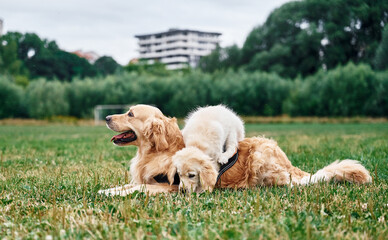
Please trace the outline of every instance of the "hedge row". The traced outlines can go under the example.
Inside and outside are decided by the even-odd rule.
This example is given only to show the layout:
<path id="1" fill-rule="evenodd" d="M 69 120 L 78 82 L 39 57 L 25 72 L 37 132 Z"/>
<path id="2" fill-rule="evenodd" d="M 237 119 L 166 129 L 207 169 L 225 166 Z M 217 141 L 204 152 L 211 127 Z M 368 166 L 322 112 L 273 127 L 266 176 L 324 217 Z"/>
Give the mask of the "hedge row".
<path id="1" fill-rule="evenodd" d="M 87 118 L 92 116 L 94 106 L 100 104 L 123 104 L 142 103 L 155 105 L 168 115 L 181 117 L 197 106 L 201 106 L 222 103 L 229 106 L 241 115 L 260 115 L 269 116 L 285 114 L 296 116 L 388 116 L 388 72 L 375 72 L 367 65 L 355 65 L 351 63 L 345 66 L 329 71 L 322 71 L 305 79 L 284 79 L 275 74 L 258 72 L 248 73 L 244 71 L 209 74 L 194 72 L 184 75 L 180 74 L 164 77 L 157 77 L 144 74 L 140 75 L 127 73 L 109 76 L 105 78 L 76 80 L 66 83 L 55 81 L 47 81 L 43 79 L 33 81 L 25 88 L 19 87 L 5 77 L 0 77 L 0 118 L 18 117 L 47 118 L 60 115 Z"/>

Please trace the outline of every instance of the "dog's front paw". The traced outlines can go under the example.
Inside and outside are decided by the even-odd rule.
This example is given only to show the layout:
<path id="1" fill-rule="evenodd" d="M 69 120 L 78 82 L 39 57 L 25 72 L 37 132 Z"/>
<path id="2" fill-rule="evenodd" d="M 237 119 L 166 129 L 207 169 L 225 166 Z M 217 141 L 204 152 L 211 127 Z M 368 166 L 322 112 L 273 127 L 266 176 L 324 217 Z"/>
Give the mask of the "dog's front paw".
<path id="1" fill-rule="evenodd" d="M 218 164 L 219 163 L 222 165 L 227 163 L 229 159 L 227 157 L 221 156 L 220 157 L 218 160 Z"/>
<path id="2" fill-rule="evenodd" d="M 119 190 L 117 190 L 113 188 L 111 189 L 100 190 L 96 193 L 108 196 L 112 196 L 119 195 Z"/>
<path id="3" fill-rule="evenodd" d="M 131 188 L 125 189 L 126 190 L 120 192 L 120 196 L 126 196 L 135 192 L 136 191 L 140 192 L 145 191 L 145 187 L 142 185 L 137 185 L 133 186 Z"/>
<path id="4" fill-rule="evenodd" d="M 96 193 L 101 194 L 103 194 L 107 196 L 115 196 L 117 195 L 124 196 L 128 195 L 128 191 L 134 186 L 132 184 L 128 184 L 123 186 L 107 189 L 103 190 L 100 190 Z"/>

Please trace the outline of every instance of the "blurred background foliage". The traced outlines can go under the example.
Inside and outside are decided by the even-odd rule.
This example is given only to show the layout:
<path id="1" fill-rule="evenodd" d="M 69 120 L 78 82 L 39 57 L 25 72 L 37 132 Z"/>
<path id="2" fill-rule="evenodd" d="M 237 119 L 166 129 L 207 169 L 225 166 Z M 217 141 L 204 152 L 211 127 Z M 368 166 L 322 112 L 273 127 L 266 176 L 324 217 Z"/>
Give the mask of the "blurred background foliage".
<path id="1" fill-rule="evenodd" d="M 155 105 L 168 115 L 182 117 L 197 106 L 224 103 L 243 115 L 257 115 L 272 116 L 286 114 L 293 116 L 388 116 L 388 1 L 378 0 L 304 0 L 287 3 L 274 10 L 263 24 L 256 27 L 249 33 L 242 47 L 235 45 L 217 48 L 209 55 L 201 58 L 198 69 L 186 69 L 175 71 L 168 71 L 163 64 L 156 62 L 150 66 L 143 61 L 133 62 L 121 67 L 112 57 L 104 56 L 92 64 L 74 54 L 61 50 L 55 42 L 44 39 L 33 33 L 10 32 L 0 37 L 0 118 L 20 117 L 47 118 L 60 115 L 87 118 L 91 117 L 95 104 L 121 104 L 142 103 Z"/>
<path id="2" fill-rule="evenodd" d="M 29 78 L 33 80 L 42 77 L 46 78 L 50 80 L 55 79 L 62 81 L 70 81 L 75 77 L 81 78 L 112 74 L 120 70 L 121 66 L 112 58 L 107 56 L 100 57 L 94 64 L 89 63 L 86 59 L 80 57 L 75 54 L 64 51 L 59 48 L 55 41 L 50 41 L 46 39 L 42 39 L 37 35 L 33 33 L 27 33 L 9 32 L 0 38 L 0 74 L 11 76 L 15 82 L 21 83 L 17 78 L 24 77 L 25 81 L 20 85 L 27 85 Z"/>
<path id="3" fill-rule="evenodd" d="M 299 75 L 306 76 L 313 74 L 321 69 L 333 69 L 339 65 L 343 65 L 350 61 L 357 63 L 367 63 L 382 70 L 379 64 L 385 58 L 376 56 L 377 48 L 383 55 L 383 48 L 387 46 L 387 40 L 381 41 L 384 28 L 388 20 L 388 2 L 383 0 L 306 0 L 286 3 L 272 12 L 263 25 L 255 27 L 249 34 L 241 50 L 235 45 L 223 48 L 219 48 L 210 55 L 201 59 L 201 69 L 206 72 L 213 72 L 217 70 L 232 68 L 241 68 L 251 71 L 260 71 L 274 72 L 283 77 L 295 78 Z M 374 58 L 381 59 L 374 64 Z"/>
<path id="4" fill-rule="evenodd" d="M 273 116 L 285 114 L 293 116 L 387 116 L 388 110 L 388 72 L 376 72 L 369 65 L 349 63 L 328 71 L 321 70 L 315 74 L 305 78 L 285 79 L 274 73 L 237 71 L 230 70 L 224 73 L 211 74 L 193 70 L 190 74 L 173 74 L 169 76 L 156 76 L 149 74 L 130 73 L 126 72 L 105 77 L 78 79 L 69 82 L 51 81 L 44 79 L 34 80 L 26 87 L 17 86 L 10 78 L 0 76 L 0 97 L 2 101 L 0 109 L 0 118 L 19 117 L 46 118 L 59 115 L 68 115 L 83 118 L 92 117 L 94 106 L 100 104 L 117 104 L 140 103 L 157 105 L 166 115 L 182 117 L 197 106 L 222 103 L 229 106 L 241 115 L 254 115 Z"/>

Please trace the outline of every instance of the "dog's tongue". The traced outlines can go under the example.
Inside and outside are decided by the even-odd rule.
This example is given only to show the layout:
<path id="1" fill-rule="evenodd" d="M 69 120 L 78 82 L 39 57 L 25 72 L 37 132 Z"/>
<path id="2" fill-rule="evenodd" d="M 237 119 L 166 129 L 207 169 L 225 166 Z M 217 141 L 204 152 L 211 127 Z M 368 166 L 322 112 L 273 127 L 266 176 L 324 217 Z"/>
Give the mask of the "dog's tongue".
<path id="1" fill-rule="evenodd" d="M 129 132 L 126 132 L 119 134 L 112 137 L 111 140 L 112 141 L 124 138 L 126 138 L 128 134 L 131 134 Z"/>

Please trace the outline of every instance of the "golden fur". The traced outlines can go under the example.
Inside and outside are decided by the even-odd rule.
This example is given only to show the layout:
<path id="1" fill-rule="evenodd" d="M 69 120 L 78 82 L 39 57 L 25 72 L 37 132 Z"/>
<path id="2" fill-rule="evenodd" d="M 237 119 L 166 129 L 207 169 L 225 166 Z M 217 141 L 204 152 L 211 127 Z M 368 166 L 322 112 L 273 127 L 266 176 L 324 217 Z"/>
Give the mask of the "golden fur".
<path id="1" fill-rule="evenodd" d="M 180 183 L 179 188 L 188 192 L 201 192 L 205 190 L 212 191 L 216 183 L 218 172 L 218 168 L 216 168 L 214 161 L 206 154 L 202 151 L 197 148 L 193 147 L 189 147 L 181 150 L 176 153 L 173 157 L 173 166 L 169 174 L 169 178 L 172 178 L 175 174 L 177 172 L 180 178 Z"/>
<path id="2" fill-rule="evenodd" d="M 130 184 L 125 186 L 99 191 L 102 193 L 116 195 L 126 195 L 128 190 L 132 188 L 138 188 L 142 185 L 148 189 L 155 189 L 155 186 L 147 186 L 150 184 L 155 185 L 159 185 L 162 192 L 177 191 L 177 186 L 171 186 L 168 184 L 158 184 L 153 177 L 160 174 L 167 175 L 171 166 L 171 158 L 176 152 L 184 147 L 183 138 L 175 118 L 169 118 L 163 115 L 158 108 L 146 105 L 137 105 L 130 108 L 127 113 L 108 116 L 107 126 L 114 131 L 119 132 L 125 132 L 131 130 L 135 132 L 137 139 L 128 143 L 118 143 L 117 145 L 121 146 L 134 145 L 138 147 L 137 155 L 131 161 L 130 171 L 132 179 Z"/>
<path id="3" fill-rule="evenodd" d="M 216 182 L 217 177 L 217 173 L 221 164 L 226 164 L 230 158 L 234 155 L 237 150 L 239 141 L 244 140 L 245 134 L 243 121 L 230 109 L 222 105 L 202 107 L 190 113 L 186 120 L 186 124 L 182 131 L 185 147 L 174 155 L 173 160 L 174 165 L 177 169 L 181 181 L 180 185 L 180 189 L 184 189 L 187 191 L 201 191 L 207 189 L 212 190 Z M 212 167 L 199 163 L 211 161 Z M 205 166 L 201 172 L 198 166 Z M 201 179 L 202 184 L 198 184 Z M 206 177 L 199 176 L 206 175 Z"/>
<path id="4" fill-rule="evenodd" d="M 294 184 L 303 185 L 320 181 L 329 181 L 333 180 L 342 181 L 346 181 L 363 184 L 371 182 L 371 178 L 368 171 L 360 164 L 356 161 L 350 160 L 337 161 L 320 170 L 316 174 L 311 175 L 293 166 L 285 154 L 276 143 L 276 141 L 260 137 L 254 137 L 252 138 L 247 138 L 240 142 L 239 147 L 239 158 L 235 165 L 223 174 L 218 183 L 218 187 L 225 188 L 244 188 L 258 185 L 263 186 L 268 186 Z"/>
<path id="5" fill-rule="evenodd" d="M 205 159 L 194 151 L 189 154 L 182 150 L 177 152 L 173 159 L 179 154 L 179 159 L 187 157 L 186 161 L 173 161 L 174 165 L 180 173 L 182 183 L 187 190 L 198 192 L 206 190 L 212 191 L 213 187 L 222 188 L 247 188 L 257 186 L 304 185 L 324 181 L 336 180 L 337 181 L 347 181 L 357 183 L 367 183 L 372 181 L 368 171 L 360 164 L 356 161 L 350 160 L 336 161 L 312 175 L 293 166 L 287 157 L 274 140 L 261 137 L 251 137 L 239 142 L 239 154 L 238 161 L 228 170 L 222 176 L 216 185 L 215 178 L 217 173 L 212 162 Z M 189 175 L 194 176 L 190 179 Z"/>
<path id="6" fill-rule="evenodd" d="M 215 165 L 227 163 L 229 158 L 233 156 L 238 146 L 238 142 L 244 139 L 245 137 L 244 123 L 232 110 L 222 105 L 202 107 L 197 109 L 189 114 L 185 121 L 185 125 L 182 130 L 185 146 L 187 148 L 196 148 L 211 158 Z"/>
<path id="7" fill-rule="evenodd" d="M 136 133 L 137 139 L 131 143 L 119 145 L 134 145 L 138 147 L 137 155 L 132 159 L 130 172 L 132 176 L 131 184 L 119 187 L 98 191 L 108 195 L 126 195 L 136 190 L 148 192 L 152 194 L 178 191 L 178 185 L 160 184 L 155 181 L 153 177 L 160 174 L 167 175 L 171 183 L 176 170 L 172 160 L 173 155 L 184 147 L 183 139 L 175 118 L 166 118 L 158 108 L 145 105 L 136 105 L 126 114 L 113 115 L 111 121 L 106 125 L 113 130 L 119 132 L 132 130 Z M 224 173 L 215 187 L 220 188 L 247 188 L 255 186 L 268 186 L 294 184 L 302 185 L 330 180 L 347 181 L 361 184 L 371 182 L 371 178 L 368 171 L 357 161 L 349 160 L 337 161 L 320 170 L 316 174 L 311 175 L 293 166 L 287 157 L 274 140 L 258 137 L 252 137 L 239 142 L 239 157 L 234 166 Z M 214 172 L 209 168 L 213 165 L 206 160 L 202 161 L 186 161 L 185 164 L 195 164 L 194 169 L 198 170 L 198 184 L 204 184 L 197 187 L 196 191 L 212 190 L 214 183 L 208 181 L 207 177 L 214 178 Z M 128 113 L 132 113 L 135 117 L 129 117 Z"/>

